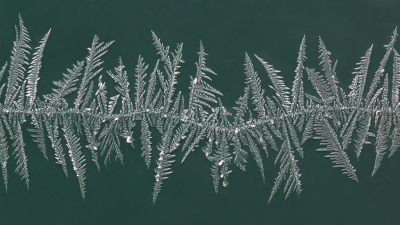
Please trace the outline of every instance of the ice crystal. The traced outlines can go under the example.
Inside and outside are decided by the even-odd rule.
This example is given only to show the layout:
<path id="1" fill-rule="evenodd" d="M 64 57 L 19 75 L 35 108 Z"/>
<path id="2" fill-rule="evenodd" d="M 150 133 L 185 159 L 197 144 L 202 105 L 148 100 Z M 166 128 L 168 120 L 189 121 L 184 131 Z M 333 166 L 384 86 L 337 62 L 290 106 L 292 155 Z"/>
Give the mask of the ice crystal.
<path id="1" fill-rule="evenodd" d="M 28 31 L 20 17 L 10 63 L 6 62 L 0 71 L 0 79 L 7 73 L 7 81 L 2 83 L 0 89 L 0 163 L 6 192 L 8 188 L 9 139 L 11 143 L 11 153 L 17 164 L 15 172 L 19 174 L 29 188 L 30 179 L 28 159 L 26 155 L 22 125 L 29 121 L 33 127 L 28 129 L 44 157 L 49 158 L 46 140 L 50 140 L 56 161 L 68 177 L 67 166 L 72 166 L 78 181 L 82 197 L 86 196 L 86 150 L 100 172 L 99 160 L 103 159 L 105 165 L 111 162 L 111 156 L 124 163 L 121 139 L 133 147 L 137 144 L 133 141 L 140 138 L 141 154 L 148 168 L 154 165 L 155 178 L 153 202 L 157 200 L 163 185 L 173 172 L 173 165 L 177 159 L 184 162 L 192 151 L 201 149 L 211 164 L 211 175 L 215 192 L 229 184 L 228 179 L 236 165 L 242 172 L 246 170 L 247 159 L 249 152 L 258 166 L 263 182 L 265 179 L 263 157 L 273 156 L 280 167 L 269 198 L 270 202 L 283 182 L 286 198 L 293 192 L 299 194 L 302 190 L 301 176 L 298 161 L 308 157 L 302 146 L 309 138 L 319 139 L 323 147 L 315 150 L 325 152 L 332 161 L 333 167 L 337 167 L 352 180 L 358 181 L 356 170 L 348 155 L 353 154 L 359 158 L 365 145 L 374 140 L 376 152 L 375 164 L 371 169 L 372 175 L 376 175 L 387 154 L 391 157 L 400 146 L 399 90 L 400 86 L 400 56 L 394 47 L 397 36 L 397 27 L 394 31 L 389 44 L 385 45 L 386 52 L 368 88 L 366 84 L 372 49 L 372 45 L 356 65 L 353 82 L 348 93 L 340 87 L 336 73 L 337 61 L 333 62 L 324 42 L 319 37 L 320 69 L 306 67 L 306 37 L 301 40 L 292 88 L 287 87 L 280 72 L 259 56 L 245 54 L 243 79 L 245 84 L 243 95 L 238 99 L 232 113 L 223 104 L 220 98 L 223 94 L 211 84 L 212 76 L 218 75 L 206 63 L 207 52 L 200 41 L 196 73 L 191 79 L 187 98 L 176 90 L 177 78 L 180 74 L 180 68 L 183 63 L 183 43 L 178 44 L 173 51 L 162 43 L 160 38 L 152 31 L 155 49 L 159 58 L 154 65 L 147 64 L 142 56 L 138 57 L 133 81 L 128 75 L 121 58 L 114 70 L 106 73 L 115 81 L 118 94 L 110 97 L 107 93 L 106 83 L 102 81 L 102 56 L 106 54 L 113 41 L 104 43 L 95 35 L 85 61 L 79 61 L 72 65 L 63 76 L 62 80 L 53 82 L 54 86 L 51 93 L 39 97 L 37 88 L 43 56 L 50 31 L 46 33 L 34 50 L 30 46 L 30 39 Z M 276 93 L 268 97 L 253 63 L 254 58 L 256 63 L 263 67 L 270 81 L 269 87 Z M 393 54 L 393 73 L 387 72 L 387 62 Z M 77 93 L 73 103 L 66 100 L 66 96 Z M 314 90 L 304 90 L 304 82 L 309 82 Z M 140 134 L 134 134 L 133 130 L 136 125 L 140 125 Z M 82 138 L 88 142 L 84 149 L 80 146 Z M 154 139 L 154 131 L 161 135 L 160 140 Z M 355 153 L 348 150 L 350 143 L 354 145 Z M 376 128 L 375 134 L 370 126 L 374 123 Z M 130 82 L 135 89 L 131 93 Z"/>

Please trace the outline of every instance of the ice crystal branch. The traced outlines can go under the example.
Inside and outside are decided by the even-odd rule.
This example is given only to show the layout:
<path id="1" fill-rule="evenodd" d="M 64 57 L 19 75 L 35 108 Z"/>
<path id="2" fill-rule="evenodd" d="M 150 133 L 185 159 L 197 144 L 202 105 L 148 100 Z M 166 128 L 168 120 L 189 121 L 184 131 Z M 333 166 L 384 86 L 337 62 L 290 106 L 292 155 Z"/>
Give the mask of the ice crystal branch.
<path id="1" fill-rule="evenodd" d="M 29 188 L 30 178 L 23 131 L 26 126 L 44 157 L 48 158 L 48 149 L 53 149 L 56 163 L 60 165 L 64 175 L 68 176 L 68 167 L 71 166 L 78 180 L 82 198 L 86 197 L 86 177 L 87 157 L 91 158 L 98 171 L 102 170 L 100 160 L 107 166 L 113 156 L 124 164 L 122 142 L 137 146 L 146 166 L 154 170 L 153 204 L 158 199 L 163 185 L 172 174 L 176 160 L 186 161 L 192 151 L 200 148 L 211 165 L 211 174 L 214 190 L 217 194 L 221 187 L 228 187 L 228 181 L 235 173 L 235 166 L 245 172 L 250 153 L 259 170 L 263 181 L 265 181 L 265 157 L 274 157 L 275 164 L 280 164 L 269 198 L 271 202 L 284 182 L 283 192 L 286 198 L 292 193 L 301 194 L 302 188 L 299 160 L 307 160 L 307 152 L 301 147 L 309 138 L 320 139 L 322 147 L 316 151 L 325 151 L 335 167 L 339 167 L 351 180 L 359 181 L 351 158 L 353 153 L 358 160 L 365 145 L 375 143 L 375 162 L 371 169 L 373 177 L 384 163 L 386 152 L 391 157 L 400 146 L 399 92 L 400 88 L 400 56 L 395 49 L 397 33 L 395 29 L 370 86 L 366 87 L 372 52 L 372 44 L 354 70 L 354 78 L 348 92 L 340 87 L 336 73 L 337 63 L 323 41 L 319 37 L 319 68 L 307 67 L 306 46 L 306 36 L 301 40 L 292 87 L 286 86 L 283 78 L 287 76 L 275 68 L 260 56 L 255 55 L 256 63 L 265 69 L 260 76 L 250 56 L 245 52 L 243 80 L 245 84 L 243 95 L 236 101 L 233 116 L 220 99 L 222 93 L 211 85 L 211 75 L 217 74 L 206 65 L 206 54 L 202 41 L 199 48 L 195 75 L 190 77 L 189 95 L 185 96 L 175 89 L 183 60 L 183 43 L 178 44 L 172 53 L 152 31 L 152 37 L 159 59 L 153 64 L 145 61 L 139 55 L 134 73 L 129 75 L 120 57 L 118 67 L 106 72 L 115 81 L 117 94 L 109 97 L 103 77 L 103 56 L 113 42 L 104 43 L 95 35 L 85 61 L 78 61 L 63 74 L 62 80 L 54 81 L 51 93 L 42 95 L 38 88 L 43 55 L 50 31 L 45 34 L 31 57 L 28 32 L 20 16 L 9 66 L 7 61 L 0 71 L 0 82 L 8 67 L 8 81 L 0 83 L 0 162 L 6 192 L 8 188 L 8 163 L 10 159 L 9 150 L 16 161 L 16 171 Z M 387 70 L 390 55 L 393 55 L 393 72 Z M 267 97 L 264 86 L 268 85 L 275 93 Z M 73 105 L 65 98 L 71 94 L 76 95 Z M 133 133 L 137 122 L 140 126 L 140 134 Z M 262 76 L 269 77 L 268 84 L 262 83 Z M 312 89 L 305 90 L 305 85 L 310 85 Z M 355 149 L 355 154 L 349 150 L 351 146 Z M 86 146 L 82 149 L 82 142 L 87 142 Z M 52 147 L 46 148 L 49 140 Z M 373 123 L 376 129 L 370 128 Z"/>

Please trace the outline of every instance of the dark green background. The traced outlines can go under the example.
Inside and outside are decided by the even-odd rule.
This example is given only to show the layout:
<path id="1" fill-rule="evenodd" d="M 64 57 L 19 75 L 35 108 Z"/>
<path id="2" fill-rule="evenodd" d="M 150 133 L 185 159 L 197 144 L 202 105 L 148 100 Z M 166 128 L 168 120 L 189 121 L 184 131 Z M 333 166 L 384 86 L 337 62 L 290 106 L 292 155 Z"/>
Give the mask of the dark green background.
<path id="1" fill-rule="evenodd" d="M 211 83 L 225 95 L 221 98 L 229 111 L 242 93 L 244 80 L 243 67 L 244 53 L 257 54 L 281 71 L 287 85 L 291 86 L 293 80 L 299 43 L 305 33 L 307 38 L 307 66 L 318 68 L 318 36 L 322 37 L 333 59 L 339 59 L 337 74 L 342 86 L 347 92 L 354 66 L 373 42 L 374 46 L 370 73 L 376 70 L 384 53 L 383 45 L 389 42 L 393 29 L 400 24 L 400 1 L 392 0 L 338 1 L 315 0 L 245 1 L 189 0 L 181 1 L 95 0 L 65 1 L 55 0 L 47 1 L 41 0 L 9 1 L 1 0 L 0 5 L 0 64 L 8 61 L 15 36 L 14 25 L 18 24 L 18 12 L 23 17 L 32 39 L 31 46 L 35 47 L 47 30 L 52 29 L 45 52 L 38 95 L 46 94 L 51 90 L 52 80 L 59 80 L 67 69 L 78 60 L 83 60 L 95 33 L 104 41 L 116 40 L 105 57 L 105 71 L 117 66 L 118 56 L 122 57 L 133 84 L 133 75 L 138 55 L 142 55 L 151 68 L 157 60 L 151 38 L 151 30 L 157 33 L 163 42 L 173 48 L 179 42 L 184 42 L 184 58 L 186 62 L 182 68 L 178 87 L 184 94 L 188 94 L 189 75 L 194 75 L 199 41 L 202 40 L 208 56 L 207 65 L 219 74 Z M 319 143 L 312 139 L 304 144 L 305 158 L 299 162 L 303 185 L 303 192 L 300 196 L 292 195 L 285 201 L 282 189 L 268 205 L 268 198 L 278 169 L 273 164 L 275 154 L 264 161 L 267 179 L 263 185 L 258 169 L 249 154 L 247 172 L 242 172 L 235 168 L 230 178 L 230 185 L 215 195 L 210 175 L 210 164 L 198 149 L 185 163 L 174 163 L 174 173 L 165 183 L 156 204 L 152 205 L 153 169 L 148 170 L 140 156 L 140 130 L 136 129 L 136 150 L 123 145 L 125 167 L 114 161 L 107 169 L 102 165 L 101 172 L 97 173 L 92 162 L 88 162 L 86 201 L 82 200 L 76 178 L 69 167 L 70 178 L 65 178 L 59 166 L 54 164 L 54 159 L 45 160 L 29 136 L 25 136 L 31 184 L 29 192 L 14 172 L 15 160 L 9 160 L 9 190 L 7 194 L 0 184 L 0 224 L 174 224 L 275 224 L 367 224 L 393 225 L 400 224 L 400 152 L 389 159 L 385 158 L 381 167 L 374 178 L 370 178 L 374 161 L 374 146 L 366 146 L 358 163 L 352 148 L 348 154 L 358 171 L 359 184 L 349 180 L 320 152 L 316 152 Z M 269 95 L 266 75 L 259 65 L 254 61 Z M 110 97 L 115 93 L 111 80 L 107 89 Z M 48 145 L 48 155 L 53 155 L 52 149 Z M 157 136 L 152 141 L 158 143 Z M 180 161 L 182 153 L 176 157 Z"/>

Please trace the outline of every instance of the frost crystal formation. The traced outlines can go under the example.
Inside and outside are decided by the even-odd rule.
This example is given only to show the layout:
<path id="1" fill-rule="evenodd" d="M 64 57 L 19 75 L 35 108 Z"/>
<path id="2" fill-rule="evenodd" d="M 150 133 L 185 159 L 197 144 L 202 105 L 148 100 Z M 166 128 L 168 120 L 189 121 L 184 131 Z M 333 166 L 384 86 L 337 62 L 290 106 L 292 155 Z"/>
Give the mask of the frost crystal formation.
<path id="1" fill-rule="evenodd" d="M 50 94 L 38 96 L 38 85 L 43 53 L 51 31 L 45 34 L 34 50 L 30 46 L 30 36 L 20 16 L 10 62 L 5 63 L 0 72 L 0 79 L 7 73 L 7 81 L 0 83 L 0 163 L 6 192 L 8 187 L 8 164 L 10 157 L 15 159 L 17 173 L 29 189 L 30 179 L 29 166 L 22 127 L 28 127 L 31 136 L 46 160 L 52 153 L 65 176 L 76 176 L 82 197 L 86 194 L 86 167 L 94 165 L 100 172 L 101 165 L 110 163 L 112 157 L 124 164 L 121 140 L 133 146 L 136 140 L 140 153 L 149 169 L 155 161 L 154 176 L 153 203 L 158 198 L 163 185 L 173 172 L 173 166 L 177 159 L 183 162 L 195 151 L 202 151 L 211 164 L 211 176 L 215 192 L 229 185 L 229 177 L 234 166 L 245 172 L 248 159 L 252 158 L 258 166 L 261 178 L 265 180 L 263 158 L 273 156 L 279 169 L 270 195 L 269 202 L 281 187 L 287 198 L 292 193 L 302 193 L 301 175 L 298 161 L 307 156 L 301 145 L 310 138 L 320 139 L 321 151 L 351 180 L 358 181 L 356 170 L 349 158 L 349 153 L 359 158 L 365 145 L 374 143 L 376 154 L 375 164 L 371 169 L 371 176 L 376 174 L 385 156 L 391 157 L 400 146 L 400 56 L 394 47 L 397 35 L 397 27 L 386 47 L 386 52 L 368 88 L 366 84 L 372 49 L 372 45 L 356 65 L 352 83 L 348 91 L 341 89 L 336 73 L 337 61 L 332 62 L 331 54 L 319 37 L 319 59 L 321 68 L 306 68 L 306 37 L 301 40 L 292 88 L 287 87 L 279 71 L 259 56 L 244 54 L 244 75 L 246 87 L 231 112 L 225 108 L 220 99 L 223 94 L 211 85 L 212 76 L 218 75 L 206 65 L 206 52 L 201 41 L 196 64 L 197 72 L 191 79 L 189 88 L 190 94 L 186 98 L 175 88 L 183 61 L 182 42 L 171 52 L 152 31 L 154 45 L 159 58 L 154 65 L 146 64 L 144 58 L 139 55 L 134 75 L 128 75 L 120 58 L 116 69 L 104 72 L 102 57 L 113 42 L 103 43 L 95 36 L 84 61 L 78 61 L 69 68 L 61 80 L 53 82 L 54 86 Z M 253 61 L 266 70 L 261 72 L 271 80 L 269 86 L 276 94 L 267 97 L 258 73 L 253 66 Z M 109 97 L 103 76 L 109 76 L 115 81 L 117 94 Z M 385 69 L 390 56 L 394 58 L 391 75 Z M 309 82 L 314 90 L 304 90 L 304 82 Z M 76 97 L 73 104 L 65 99 L 71 94 Z M 154 131 L 161 135 L 160 141 L 153 138 Z M 140 133 L 133 133 L 135 126 L 140 126 Z M 72 167 L 75 174 L 68 174 L 67 167 Z M 355 151 L 348 150 L 350 145 L 354 146 Z"/>

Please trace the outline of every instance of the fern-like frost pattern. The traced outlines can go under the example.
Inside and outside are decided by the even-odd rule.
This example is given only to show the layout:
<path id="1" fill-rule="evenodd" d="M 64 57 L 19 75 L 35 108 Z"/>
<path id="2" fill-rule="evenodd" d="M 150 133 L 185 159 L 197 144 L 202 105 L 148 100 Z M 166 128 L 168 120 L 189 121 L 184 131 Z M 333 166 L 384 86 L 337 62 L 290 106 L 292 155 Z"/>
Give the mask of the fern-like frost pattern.
<path id="1" fill-rule="evenodd" d="M 16 39 L 12 50 L 10 63 L 6 62 L 0 71 L 0 80 L 7 74 L 7 79 L 0 87 L 0 164 L 6 193 L 8 189 L 8 163 L 12 155 L 16 162 L 16 171 L 29 188 L 30 178 L 23 131 L 26 127 L 41 153 L 47 159 L 53 154 L 63 173 L 68 176 L 68 167 L 72 166 L 80 188 L 82 199 L 86 197 L 86 169 L 92 162 L 99 172 L 102 166 L 112 162 L 112 158 L 125 164 L 121 141 L 134 147 L 140 144 L 139 152 L 148 168 L 154 167 L 153 204 L 159 197 L 163 186 L 172 174 L 177 159 L 188 164 L 191 153 L 200 148 L 205 157 L 211 164 L 211 180 L 215 193 L 228 186 L 236 167 L 245 172 L 248 161 L 254 161 L 259 169 L 262 181 L 266 181 L 265 157 L 274 157 L 274 163 L 280 165 L 269 198 L 271 202 L 281 186 L 286 199 L 291 193 L 301 194 L 302 188 L 299 160 L 307 159 L 307 152 L 301 146 L 310 138 L 319 139 L 322 147 L 315 150 L 326 152 L 325 156 L 349 178 L 359 181 L 351 158 L 359 159 L 365 145 L 375 143 L 375 162 L 371 170 L 372 177 L 377 174 L 387 156 L 392 156 L 400 146 L 400 120 L 398 112 L 400 104 L 400 56 L 394 46 L 398 35 L 395 29 L 389 43 L 385 45 L 386 51 L 372 80 L 371 84 L 367 87 L 367 79 L 372 53 L 372 45 L 356 65 L 353 80 L 348 92 L 340 87 L 336 72 L 338 64 L 332 57 L 321 37 L 319 37 L 319 68 L 306 67 L 306 36 L 301 39 L 292 88 L 286 85 L 280 72 L 260 56 L 245 53 L 244 68 L 245 89 L 230 113 L 221 100 L 223 94 L 212 85 L 212 77 L 218 74 L 206 65 L 206 54 L 203 42 L 199 44 L 198 60 L 195 64 L 196 74 L 190 77 L 189 94 L 186 98 L 180 91 L 175 90 L 183 59 L 183 43 L 179 43 L 172 52 L 152 30 L 152 37 L 158 59 L 154 65 L 147 64 L 142 56 L 138 57 L 134 75 L 129 75 L 121 58 L 115 68 L 106 72 L 115 82 L 117 95 L 108 97 L 106 84 L 103 80 L 103 58 L 113 41 L 103 43 L 96 34 L 84 61 L 78 61 L 63 74 L 62 80 L 54 81 L 51 93 L 39 97 L 38 88 L 43 55 L 50 35 L 49 29 L 33 52 L 30 46 L 30 37 L 21 17 L 19 17 L 19 25 L 16 29 Z M 264 68 L 263 76 L 269 77 L 268 86 L 275 94 L 267 96 L 258 71 L 257 66 Z M 393 71 L 386 71 L 391 54 L 393 57 Z M 65 98 L 71 94 L 76 96 L 73 105 Z M 134 129 L 138 123 L 140 134 L 135 134 Z M 83 149 L 80 142 L 84 138 L 87 144 Z M 306 82 L 314 89 L 304 90 Z M 155 134 L 161 136 L 160 140 L 153 139 Z M 47 148 L 47 142 L 51 143 L 51 148 Z M 356 151 L 349 151 L 351 145 Z M 253 57 L 257 65 L 253 64 Z"/>

